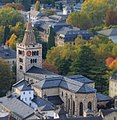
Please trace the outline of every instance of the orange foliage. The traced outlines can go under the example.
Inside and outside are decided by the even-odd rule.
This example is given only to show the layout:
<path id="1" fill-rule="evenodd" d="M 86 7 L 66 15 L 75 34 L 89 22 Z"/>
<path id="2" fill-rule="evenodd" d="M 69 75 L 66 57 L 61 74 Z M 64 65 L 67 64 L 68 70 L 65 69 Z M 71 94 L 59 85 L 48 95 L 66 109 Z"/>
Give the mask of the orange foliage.
<path id="1" fill-rule="evenodd" d="M 5 44 L 10 48 L 13 48 L 14 49 L 16 44 L 16 40 L 17 36 L 14 34 L 12 34 L 9 40 L 7 40 Z"/>
<path id="2" fill-rule="evenodd" d="M 109 66 L 112 62 L 114 59 L 115 58 L 109 57 L 104 61 L 106 61 L 106 65 Z"/>
<path id="3" fill-rule="evenodd" d="M 109 57 L 105 60 L 106 62 L 106 64 L 109 68 L 117 70 L 117 58 L 113 59 L 115 58 Z"/>
<path id="4" fill-rule="evenodd" d="M 54 65 L 50 64 L 48 64 L 44 59 L 42 63 L 43 68 L 49 71 L 56 73 L 58 73 L 57 69 Z"/>
<path id="5" fill-rule="evenodd" d="M 109 66 L 111 69 L 116 69 L 117 71 L 117 58 L 114 60 L 113 61 Z"/>

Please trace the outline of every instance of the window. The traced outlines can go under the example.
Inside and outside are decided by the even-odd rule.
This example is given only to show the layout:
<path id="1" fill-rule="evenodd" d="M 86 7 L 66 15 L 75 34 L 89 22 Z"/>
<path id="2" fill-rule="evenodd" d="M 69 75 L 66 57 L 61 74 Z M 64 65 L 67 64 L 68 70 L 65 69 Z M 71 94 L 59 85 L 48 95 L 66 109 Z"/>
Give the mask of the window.
<path id="1" fill-rule="evenodd" d="M 31 94 L 31 92 L 28 93 Z"/>
<path id="2" fill-rule="evenodd" d="M 115 120 L 117 120 L 115 116 L 114 119 Z"/>
<path id="3" fill-rule="evenodd" d="M 22 52 L 20 49 L 18 52 L 21 56 Z"/>
<path id="4" fill-rule="evenodd" d="M 27 101 L 27 98 L 25 98 L 25 101 Z"/>
<path id="5" fill-rule="evenodd" d="M 23 68 L 20 64 L 20 70 L 24 69 Z"/>
<path id="6" fill-rule="evenodd" d="M 88 104 L 88 109 L 92 110 L 92 103 L 90 101 Z"/>
<path id="7" fill-rule="evenodd" d="M 83 116 L 83 103 L 81 101 L 79 108 L 79 115 L 82 116 Z"/>
<path id="8" fill-rule="evenodd" d="M 14 64 L 14 61 L 12 61 L 12 64 Z"/>
<path id="9" fill-rule="evenodd" d="M 19 62 L 23 62 L 23 59 L 21 58 L 19 58 Z"/>
<path id="10" fill-rule="evenodd" d="M 22 93 L 25 94 L 25 92 Z"/>

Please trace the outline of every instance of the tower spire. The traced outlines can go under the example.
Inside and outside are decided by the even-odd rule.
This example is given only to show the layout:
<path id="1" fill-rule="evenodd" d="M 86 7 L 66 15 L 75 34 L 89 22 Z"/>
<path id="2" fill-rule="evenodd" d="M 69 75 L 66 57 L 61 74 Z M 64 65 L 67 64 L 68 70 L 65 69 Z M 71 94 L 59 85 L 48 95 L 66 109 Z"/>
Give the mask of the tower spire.
<path id="1" fill-rule="evenodd" d="M 31 21 L 30 16 L 30 12 L 29 14 L 29 18 L 25 32 L 24 38 L 23 39 L 22 44 L 27 46 L 30 45 L 35 45 L 36 43 L 34 32 L 34 30 L 33 30 Z"/>

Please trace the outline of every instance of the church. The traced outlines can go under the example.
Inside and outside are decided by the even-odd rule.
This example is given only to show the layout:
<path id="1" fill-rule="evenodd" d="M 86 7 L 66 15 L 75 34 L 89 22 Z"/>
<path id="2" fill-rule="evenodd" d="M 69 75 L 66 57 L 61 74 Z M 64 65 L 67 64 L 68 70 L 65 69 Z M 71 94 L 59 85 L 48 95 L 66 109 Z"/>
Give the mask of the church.
<path id="1" fill-rule="evenodd" d="M 72 116 L 76 117 L 85 115 L 85 111 L 90 110 L 90 114 L 95 114 L 97 111 L 97 104 L 102 102 L 106 102 L 106 103 L 111 99 L 107 96 L 98 94 L 96 91 L 95 87 L 95 83 L 91 80 L 81 75 L 66 76 L 62 76 L 48 71 L 43 69 L 42 66 L 42 45 L 36 42 L 35 36 L 34 33 L 31 22 L 29 21 L 26 28 L 24 37 L 21 43 L 18 43 L 16 47 L 17 47 L 17 81 L 19 81 L 23 79 L 27 80 L 31 87 L 34 91 L 36 95 L 50 102 L 51 102 L 58 107 L 63 107 L 64 109 L 68 114 L 68 116 Z M 100 95 L 101 96 L 101 102 L 100 100 Z"/>

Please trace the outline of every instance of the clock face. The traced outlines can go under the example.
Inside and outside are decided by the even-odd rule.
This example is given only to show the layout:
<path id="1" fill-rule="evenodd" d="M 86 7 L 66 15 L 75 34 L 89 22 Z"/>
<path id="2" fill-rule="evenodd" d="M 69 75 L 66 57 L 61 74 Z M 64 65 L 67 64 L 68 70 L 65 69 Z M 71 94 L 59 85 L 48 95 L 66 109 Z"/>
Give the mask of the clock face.
<path id="1" fill-rule="evenodd" d="M 27 56 L 31 56 L 31 51 L 27 51 Z"/>

